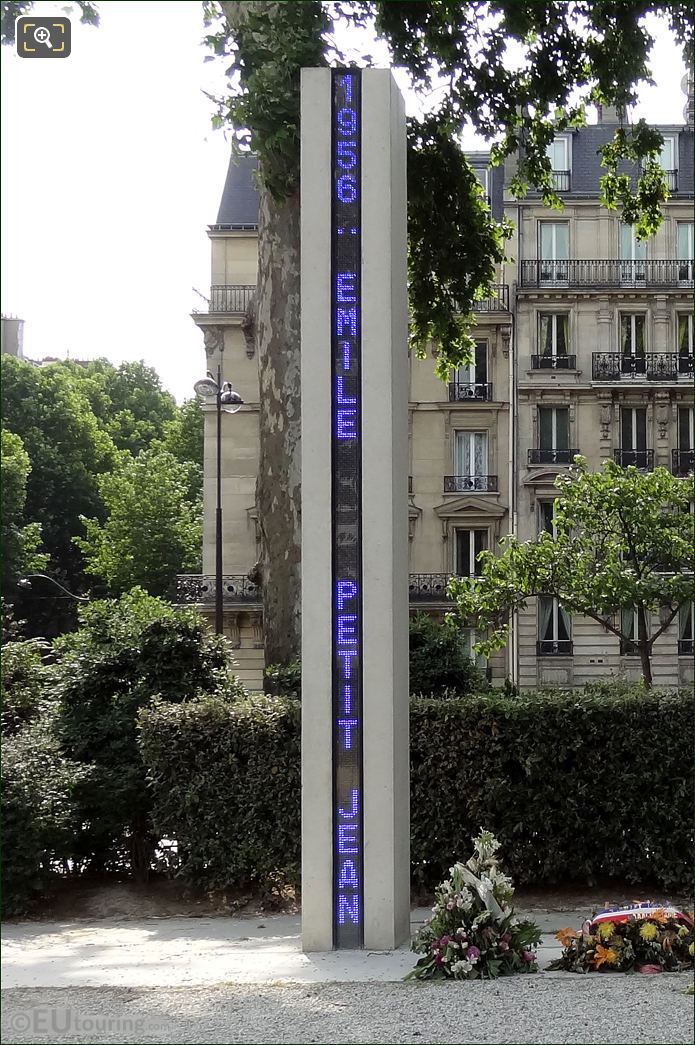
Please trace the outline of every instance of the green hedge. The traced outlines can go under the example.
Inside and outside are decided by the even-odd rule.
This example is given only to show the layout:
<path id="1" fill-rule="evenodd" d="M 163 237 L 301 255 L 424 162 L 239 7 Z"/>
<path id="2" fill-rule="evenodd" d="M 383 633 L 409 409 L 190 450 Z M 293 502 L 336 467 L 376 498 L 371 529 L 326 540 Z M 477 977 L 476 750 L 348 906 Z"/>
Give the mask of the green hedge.
<path id="1" fill-rule="evenodd" d="M 452 862 L 470 850 L 470 838 L 484 825 L 502 841 L 505 865 L 519 883 L 591 882 L 604 876 L 685 889 L 689 883 L 692 846 L 692 712 L 689 694 L 604 689 L 599 692 L 536 692 L 512 698 L 496 691 L 459 700 L 416 699 L 411 702 L 411 850 L 414 880 L 429 887 L 440 879 Z M 300 863 L 300 707 L 295 701 L 257 696 L 231 705 L 212 698 L 180 705 L 158 705 L 141 712 L 141 752 L 152 782 L 155 825 L 160 835 L 178 839 L 182 852 L 182 875 L 193 884 L 222 886 L 281 873 L 296 881 Z"/>

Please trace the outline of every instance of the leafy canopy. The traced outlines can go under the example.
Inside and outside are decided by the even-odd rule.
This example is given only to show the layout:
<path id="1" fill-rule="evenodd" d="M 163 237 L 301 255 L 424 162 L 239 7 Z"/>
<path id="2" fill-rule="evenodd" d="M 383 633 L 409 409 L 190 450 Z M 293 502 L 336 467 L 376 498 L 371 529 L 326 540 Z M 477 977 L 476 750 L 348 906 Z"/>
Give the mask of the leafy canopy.
<path id="1" fill-rule="evenodd" d="M 695 498 L 693 478 L 677 478 L 662 467 L 645 474 L 632 467 L 624 470 L 613 461 L 606 461 L 601 472 L 588 473 L 585 461 L 578 456 L 569 472 L 556 477 L 555 535 L 543 531 L 536 541 L 522 543 L 514 536 L 503 538 L 503 553 L 483 552 L 480 556 L 482 577 L 455 579 L 449 584 L 460 618 L 491 630 L 487 639 L 479 644 L 480 652 L 489 652 L 506 644 L 508 612 L 525 608 L 530 598 L 553 595 L 567 611 L 591 617 L 621 639 L 632 640 L 636 637 L 623 633 L 619 611 L 631 608 L 663 612 L 660 626 L 643 638 L 645 653 L 650 654 L 655 641 L 674 620 L 679 608 L 693 601 L 693 518 L 688 509 Z"/>
<path id="2" fill-rule="evenodd" d="M 1 534 L 3 565 L 3 592 L 25 573 L 44 570 L 49 556 L 40 551 L 41 543 L 41 528 L 39 523 L 24 523 L 27 481 L 31 468 L 29 457 L 19 436 L 3 429 L 1 433 L 0 489 L 1 503 Z"/>
<path id="3" fill-rule="evenodd" d="M 335 40 L 338 26 L 371 26 L 389 46 L 393 63 L 407 69 L 425 115 L 408 122 L 409 205 L 409 274 L 413 348 L 422 353 L 430 339 L 437 343 L 439 375 L 443 377 L 472 352 L 475 300 L 488 295 L 496 261 L 501 260 L 509 227 L 494 222 L 459 143 L 463 131 L 472 128 L 492 143 L 492 162 L 498 164 L 515 155 L 517 167 L 511 186 L 519 197 L 531 186 L 540 191 L 546 205 L 563 207 L 553 186 L 547 148 L 556 133 L 584 123 L 588 104 L 614 105 L 623 114 L 636 99 L 639 83 L 650 82 L 649 55 L 657 26 L 666 27 L 689 54 L 693 40 L 693 7 L 679 0 L 566 0 L 484 2 L 363 0 L 347 3 L 214 2 L 205 2 L 210 50 L 228 61 L 230 95 L 217 99 L 216 123 L 233 127 L 241 147 L 258 153 L 261 181 L 275 199 L 296 195 L 299 177 L 299 79 L 302 65 L 348 64 L 355 56 L 345 56 Z M 634 227 L 639 239 L 654 234 L 663 219 L 661 205 L 668 195 L 665 176 L 657 161 L 663 137 L 640 121 L 632 127 L 624 117 L 613 143 L 603 150 L 602 202 Z M 356 64 L 370 64 L 371 56 L 362 54 Z"/>

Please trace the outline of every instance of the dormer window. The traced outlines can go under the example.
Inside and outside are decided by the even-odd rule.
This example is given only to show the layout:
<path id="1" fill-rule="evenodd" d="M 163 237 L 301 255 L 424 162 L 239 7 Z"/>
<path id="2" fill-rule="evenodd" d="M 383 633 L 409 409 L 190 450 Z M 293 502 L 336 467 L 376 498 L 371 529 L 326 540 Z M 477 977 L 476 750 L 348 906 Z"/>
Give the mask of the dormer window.
<path id="1" fill-rule="evenodd" d="M 669 190 L 672 192 L 677 190 L 678 186 L 678 140 L 677 136 L 666 134 L 659 158 L 659 162 L 661 166 L 665 171 Z"/>
<path id="2" fill-rule="evenodd" d="M 571 172 L 571 141 L 569 136 L 557 136 L 547 148 L 547 153 L 551 166 L 551 176 L 553 188 L 558 192 L 566 192 L 570 190 Z"/>

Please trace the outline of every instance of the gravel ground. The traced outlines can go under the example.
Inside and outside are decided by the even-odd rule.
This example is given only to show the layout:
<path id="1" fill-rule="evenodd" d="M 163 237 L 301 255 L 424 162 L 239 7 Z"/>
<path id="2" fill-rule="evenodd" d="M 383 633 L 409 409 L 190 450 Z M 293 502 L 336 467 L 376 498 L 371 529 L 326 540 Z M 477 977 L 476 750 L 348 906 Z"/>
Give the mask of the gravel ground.
<path id="1" fill-rule="evenodd" d="M 693 1043 L 693 999 L 685 994 L 689 977 L 664 974 L 656 977 L 611 975 L 552 977 L 519 977 L 497 982 L 449 984 L 393 983 L 339 983 L 276 985 L 230 985 L 180 989 L 155 988 L 143 989 L 121 988 L 7 989 L 2 992 L 2 1042 L 7 1043 L 165 1043 L 271 1045 L 278 1043 L 339 1045 L 343 1043 L 416 1043 L 420 1045 L 439 1043 L 494 1043 L 566 1045 L 645 1045 Z"/>

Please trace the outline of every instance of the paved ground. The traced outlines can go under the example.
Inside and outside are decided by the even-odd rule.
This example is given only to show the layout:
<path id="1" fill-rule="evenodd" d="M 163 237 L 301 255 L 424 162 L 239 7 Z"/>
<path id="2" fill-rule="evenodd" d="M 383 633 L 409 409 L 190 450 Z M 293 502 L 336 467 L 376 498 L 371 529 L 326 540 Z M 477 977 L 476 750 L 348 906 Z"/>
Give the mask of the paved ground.
<path id="1" fill-rule="evenodd" d="M 211 1043 L 241 1043 L 245 1045 L 371 1043 L 497 1043 L 567 1045 L 640 1045 L 692 1043 L 692 999 L 683 995 L 684 980 L 682 976 L 630 977 L 604 975 L 553 980 L 542 976 L 517 977 L 495 983 L 428 984 L 378 983 L 337 983 L 274 985 L 225 985 L 201 988 L 3 990 L 2 1037 L 3 1043 Z"/>
<path id="2" fill-rule="evenodd" d="M 305 955 L 301 953 L 298 916 L 256 916 L 252 918 L 166 918 L 5 924 L 3 931 L 2 1041 L 8 1043 L 197 1043 L 243 1043 L 247 1045 L 369 1043 L 523 1043 L 629 1045 L 693 1042 L 693 999 L 684 994 L 690 979 L 684 975 L 639 976 L 605 975 L 580 976 L 547 972 L 488 983 L 435 984 L 403 983 L 402 976 L 413 967 L 415 956 L 405 948 L 392 953 L 348 952 Z M 560 952 L 552 934 L 561 926 L 579 926 L 589 909 L 529 912 L 545 933 L 539 953 L 541 968 Z M 413 929 L 429 912 L 422 909 L 413 912 Z"/>

